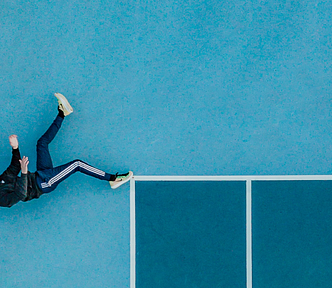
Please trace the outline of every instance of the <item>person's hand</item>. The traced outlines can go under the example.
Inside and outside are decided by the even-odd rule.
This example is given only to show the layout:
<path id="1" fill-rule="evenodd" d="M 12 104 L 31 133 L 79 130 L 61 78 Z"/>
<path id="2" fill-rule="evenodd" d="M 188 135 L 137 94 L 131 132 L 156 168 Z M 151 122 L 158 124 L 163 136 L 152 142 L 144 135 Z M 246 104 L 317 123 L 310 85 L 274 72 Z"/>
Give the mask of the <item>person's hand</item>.
<path id="1" fill-rule="evenodd" d="M 19 161 L 21 165 L 21 168 L 22 174 L 27 174 L 28 172 L 28 163 L 29 165 L 28 157 L 22 156 L 24 157 L 20 160 Z"/>
<path id="2" fill-rule="evenodd" d="M 10 136 L 9 137 L 10 145 L 11 145 L 13 149 L 17 149 L 18 148 L 18 144 L 17 135 L 12 135 Z"/>

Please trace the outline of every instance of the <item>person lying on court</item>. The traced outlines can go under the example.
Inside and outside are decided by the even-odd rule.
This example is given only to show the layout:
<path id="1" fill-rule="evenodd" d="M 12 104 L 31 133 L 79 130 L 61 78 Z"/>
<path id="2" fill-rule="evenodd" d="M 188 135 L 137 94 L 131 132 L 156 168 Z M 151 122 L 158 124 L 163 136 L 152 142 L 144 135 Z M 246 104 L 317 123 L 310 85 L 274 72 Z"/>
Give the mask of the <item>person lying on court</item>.
<path id="1" fill-rule="evenodd" d="M 39 197 L 43 194 L 51 192 L 64 180 L 74 173 L 78 171 L 101 180 L 109 181 L 111 188 L 115 189 L 127 182 L 132 178 L 134 172 L 130 171 L 125 174 L 109 174 L 86 163 L 81 160 L 74 160 L 66 164 L 54 168 L 52 162 L 48 146 L 54 138 L 59 130 L 65 117 L 72 113 L 73 109 L 65 97 L 59 93 L 54 94 L 58 99 L 58 115 L 45 133 L 37 142 L 37 171 L 31 174 L 28 170 L 29 159 L 25 156 L 21 159 L 17 137 L 16 135 L 10 135 L 9 140 L 12 150 L 12 159 L 10 165 L 0 176 L 0 206 L 5 207 L 10 207 L 22 200 L 25 202 Z M 17 176 L 21 170 L 21 177 Z"/>

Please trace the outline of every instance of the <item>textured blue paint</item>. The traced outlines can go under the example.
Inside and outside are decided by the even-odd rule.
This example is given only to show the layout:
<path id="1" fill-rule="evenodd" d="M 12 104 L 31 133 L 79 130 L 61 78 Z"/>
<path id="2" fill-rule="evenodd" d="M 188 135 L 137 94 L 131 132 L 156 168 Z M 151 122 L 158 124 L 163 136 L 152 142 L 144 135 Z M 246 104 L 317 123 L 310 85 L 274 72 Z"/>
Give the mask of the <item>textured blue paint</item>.
<path id="1" fill-rule="evenodd" d="M 280 1 L 187 2 L 183 1 L 144 2 L 60 1 L 7 1 L 2 3 L 1 72 L 2 98 L 6 107 L 5 121 L 9 121 L 7 115 L 15 115 L 15 121 L 10 126 L 21 132 L 26 125 L 16 123 L 18 114 L 37 130 L 30 137 L 37 137 L 42 129 L 39 122 L 50 120 L 47 116 L 51 109 L 51 92 L 56 91 L 62 92 L 70 98 L 77 112 L 71 121 L 76 130 L 75 141 L 85 146 L 93 158 L 101 153 L 94 148 L 109 149 L 109 161 L 116 165 L 129 166 L 138 174 L 202 174 L 324 174 L 330 171 L 329 159 L 331 155 L 329 127 L 331 123 L 330 111 L 331 75 L 331 6 L 329 1 L 307 1 L 303 3 Z"/>
<path id="2" fill-rule="evenodd" d="M 331 1 L 113 1 L 43 1 L 3 0 L 0 4 L 0 76 L 1 122 L 0 167 L 7 166 L 11 156 L 6 137 L 13 133 L 18 134 L 22 153 L 30 157 L 32 171 L 35 167 L 35 143 L 56 115 L 55 99 L 51 93 L 60 92 L 67 96 L 75 110 L 66 123 L 51 148 L 55 164 L 61 164 L 78 157 L 100 168 L 113 172 L 131 169 L 138 175 L 324 174 L 331 173 L 331 99 Z M 28 215 L 35 208 L 37 212 L 53 198 L 59 212 L 78 201 L 77 192 L 88 200 L 80 204 L 90 207 L 96 193 L 108 197 L 107 204 L 112 206 L 113 198 L 107 188 L 97 181 L 81 176 L 69 180 L 60 188 L 58 193 L 25 205 Z M 130 220 L 128 213 L 114 226 L 121 227 Z M 122 266 L 129 263 L 129 248 L 124 250 Z M 117 276 L 124 288 L 128 272 Z M 120 211 L 128 211 L 129 202 L 125 200 Z M 128 186 L 118 193 L 128 194 Z M 66 201 L 58 195 L 65 195 L 70 198 Z M 72 211 L 71 217 L 76 217 L 76 212 Z"/>

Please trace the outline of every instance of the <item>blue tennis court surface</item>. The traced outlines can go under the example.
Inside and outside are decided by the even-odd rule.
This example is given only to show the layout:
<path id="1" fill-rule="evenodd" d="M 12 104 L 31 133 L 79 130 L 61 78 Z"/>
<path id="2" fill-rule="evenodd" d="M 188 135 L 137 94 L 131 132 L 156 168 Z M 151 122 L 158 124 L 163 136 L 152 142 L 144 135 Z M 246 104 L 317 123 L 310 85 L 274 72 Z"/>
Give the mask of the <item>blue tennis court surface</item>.
<path id="1" fill-rule="evenodd" d="M 55 166 L 79 159 L 110 173 L 133 171 L 136 176 L 223 175 L 331 175 L 332 141 L 331 97 L 332 93 L 332 1 L 286 1 L 282 0 L 250 1 L 206 1 L 202 0 L 188 1 L 101 1 L 5 0 L 0 2 L 0 97 L 1 101 L 0 158 L 0 173 L 9 166 L 11 154 L 7 136 L 17 133 L 22 156 L 29 156 L 31 173 L 36 169 L 36 142 L 58 113 L 54 92 L 65 94 L 75 111 L 66 118 L 60 131 L 50 148 Z M 109 185 L 83 175 L 75 175 L 60 184 L 56 191 L 32 201 L 18 204 L 9 209 L 0 209 L 0 286 L 20 288 L 33 287 L 99 287 L 130 288 L 130 184 L 113 191 Z M 331 263 L 323 256 L 330 252 L 328 244 L 330 232 L 327 221 L 329 197 L 328 182 L 309 182 L 310 191 L 301 186 L 287 187 L 292 184 L 253 183 L 253 287 L 305 287 L 304 282 L 325 288 L 330 275 L 327 269 Z M 176 262 L 173 277 L 199 287 L 205 284 L 207 274 L 216 283 L 230 287 L 246 285 L 245 246 L 245 210 L 239 208 L 246 200 L 242 192 L 226 193 L 225 183 L 211 184 L 206 192 L 197 184 L 202 197 L 201 217 L 193 220 L 206 222 L 191 228 L 205 227 L 218 245 L 218 250 L 209 249 L 200 242 L 190 242 L 185 252 L 189 257 L 183 266 Z M 170 200 L 184 204 L 197 185 L 174 183 L 161 187 L 159 198 L 169 190 L 175 191 Z M 164 278 L 168 272 L 153 268 L 142 274 L 147 258 L 138 258 L 137 283 L 143 285 L 151 272 L 155 273 L 154 282 Z M 170 218 L 164 239 L 176 232 L 173 227 L 181 230 L 181 222 Z M 199 263 L 193 271 L 203 270 L 192 278 L 187 273 L 190 262 Z M 203 261 L 189 261 L 196 257 L 191 251 L 197 249 L 208 258 Z M 152 183 L 144 182 L 141 190 L 155 193 Z M 165 250 L 146 246 L 142 248 L 160 252 L 177 247 L 175 242 Z M 165 265 L 181 256 L 168 254 L 169 259 L 163 257 Z M 222 271 L 231 271 L 226 275 L 204 271 L 215 271 L 215 267 L 222 267 Z M 301 281 L 295 282 L 300 272 L 309 273 Z M 209 254 L 211 250 L 224 260 L 219 262 Z M 138 241 L 150 243 L 153 239 L 139 237 Z M 222 219 L 218 222 L 211 215 L 212 211 Z M 216 225 L 220 231 L 215 235 L 211 232 Z M 195 193 L 194 205 L 201 198 Z M 187 236 L 181 234 L 181 245 Z M 288 271 L 294 264 L 298 270 Z M 138 220 L 149 216 L 140 214 Z M 146 198 L 141 201 L 158 201 Z M 166 256 L 154 253 L 154 257 Z"/>

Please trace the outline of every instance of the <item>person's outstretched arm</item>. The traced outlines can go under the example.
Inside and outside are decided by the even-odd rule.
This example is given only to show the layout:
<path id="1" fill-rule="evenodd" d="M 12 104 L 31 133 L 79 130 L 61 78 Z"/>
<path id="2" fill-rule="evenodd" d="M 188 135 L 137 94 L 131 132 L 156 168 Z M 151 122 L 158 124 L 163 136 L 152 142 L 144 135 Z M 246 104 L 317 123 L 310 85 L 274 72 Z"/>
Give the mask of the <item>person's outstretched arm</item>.
<path id="1" fill-rule="evenodd" d="M 28 166 L 29 162 L 27 157 L 23 157 L 22 160 L 19 160 L 20 166 L 22 170 L 22 174 L 21 177 L 17 177 L 15 184 L 15 187 L 10 189 L 9 187 L 0 190 L 0 206 L 5 207 L 10 207 L 22 200 L 23 200 L 27 197 L 28 175 Z"/>
<path id="2" fill-rule="evenodd" d="M 10 166 L 9 166 L 1 176 L 9 175 L 13 176 L 17 176 L 19 173 L 21 169 L 21 166 L 19 161 L 21 158 L 19 149 L 18 144 L 17 136 L 16 135 L 13 135 L 9 136 L 9 141 L 12 148 L 12 158 Z"/>
<path id="3" fill-rule="evenodd" d="M 19 160 L 21 169 L 22 170 L 21 177 L 18 178 L 16 182 L 15 190 L 15 194 L 19 195 L 17 196 L 19 197 L 23 197 L 23 200 L 27 195 L 28 177 L 27 178 L 28 172 L 28 163 L 29 165 L 28 157 L 23 156 L 22 160 Z"/>

